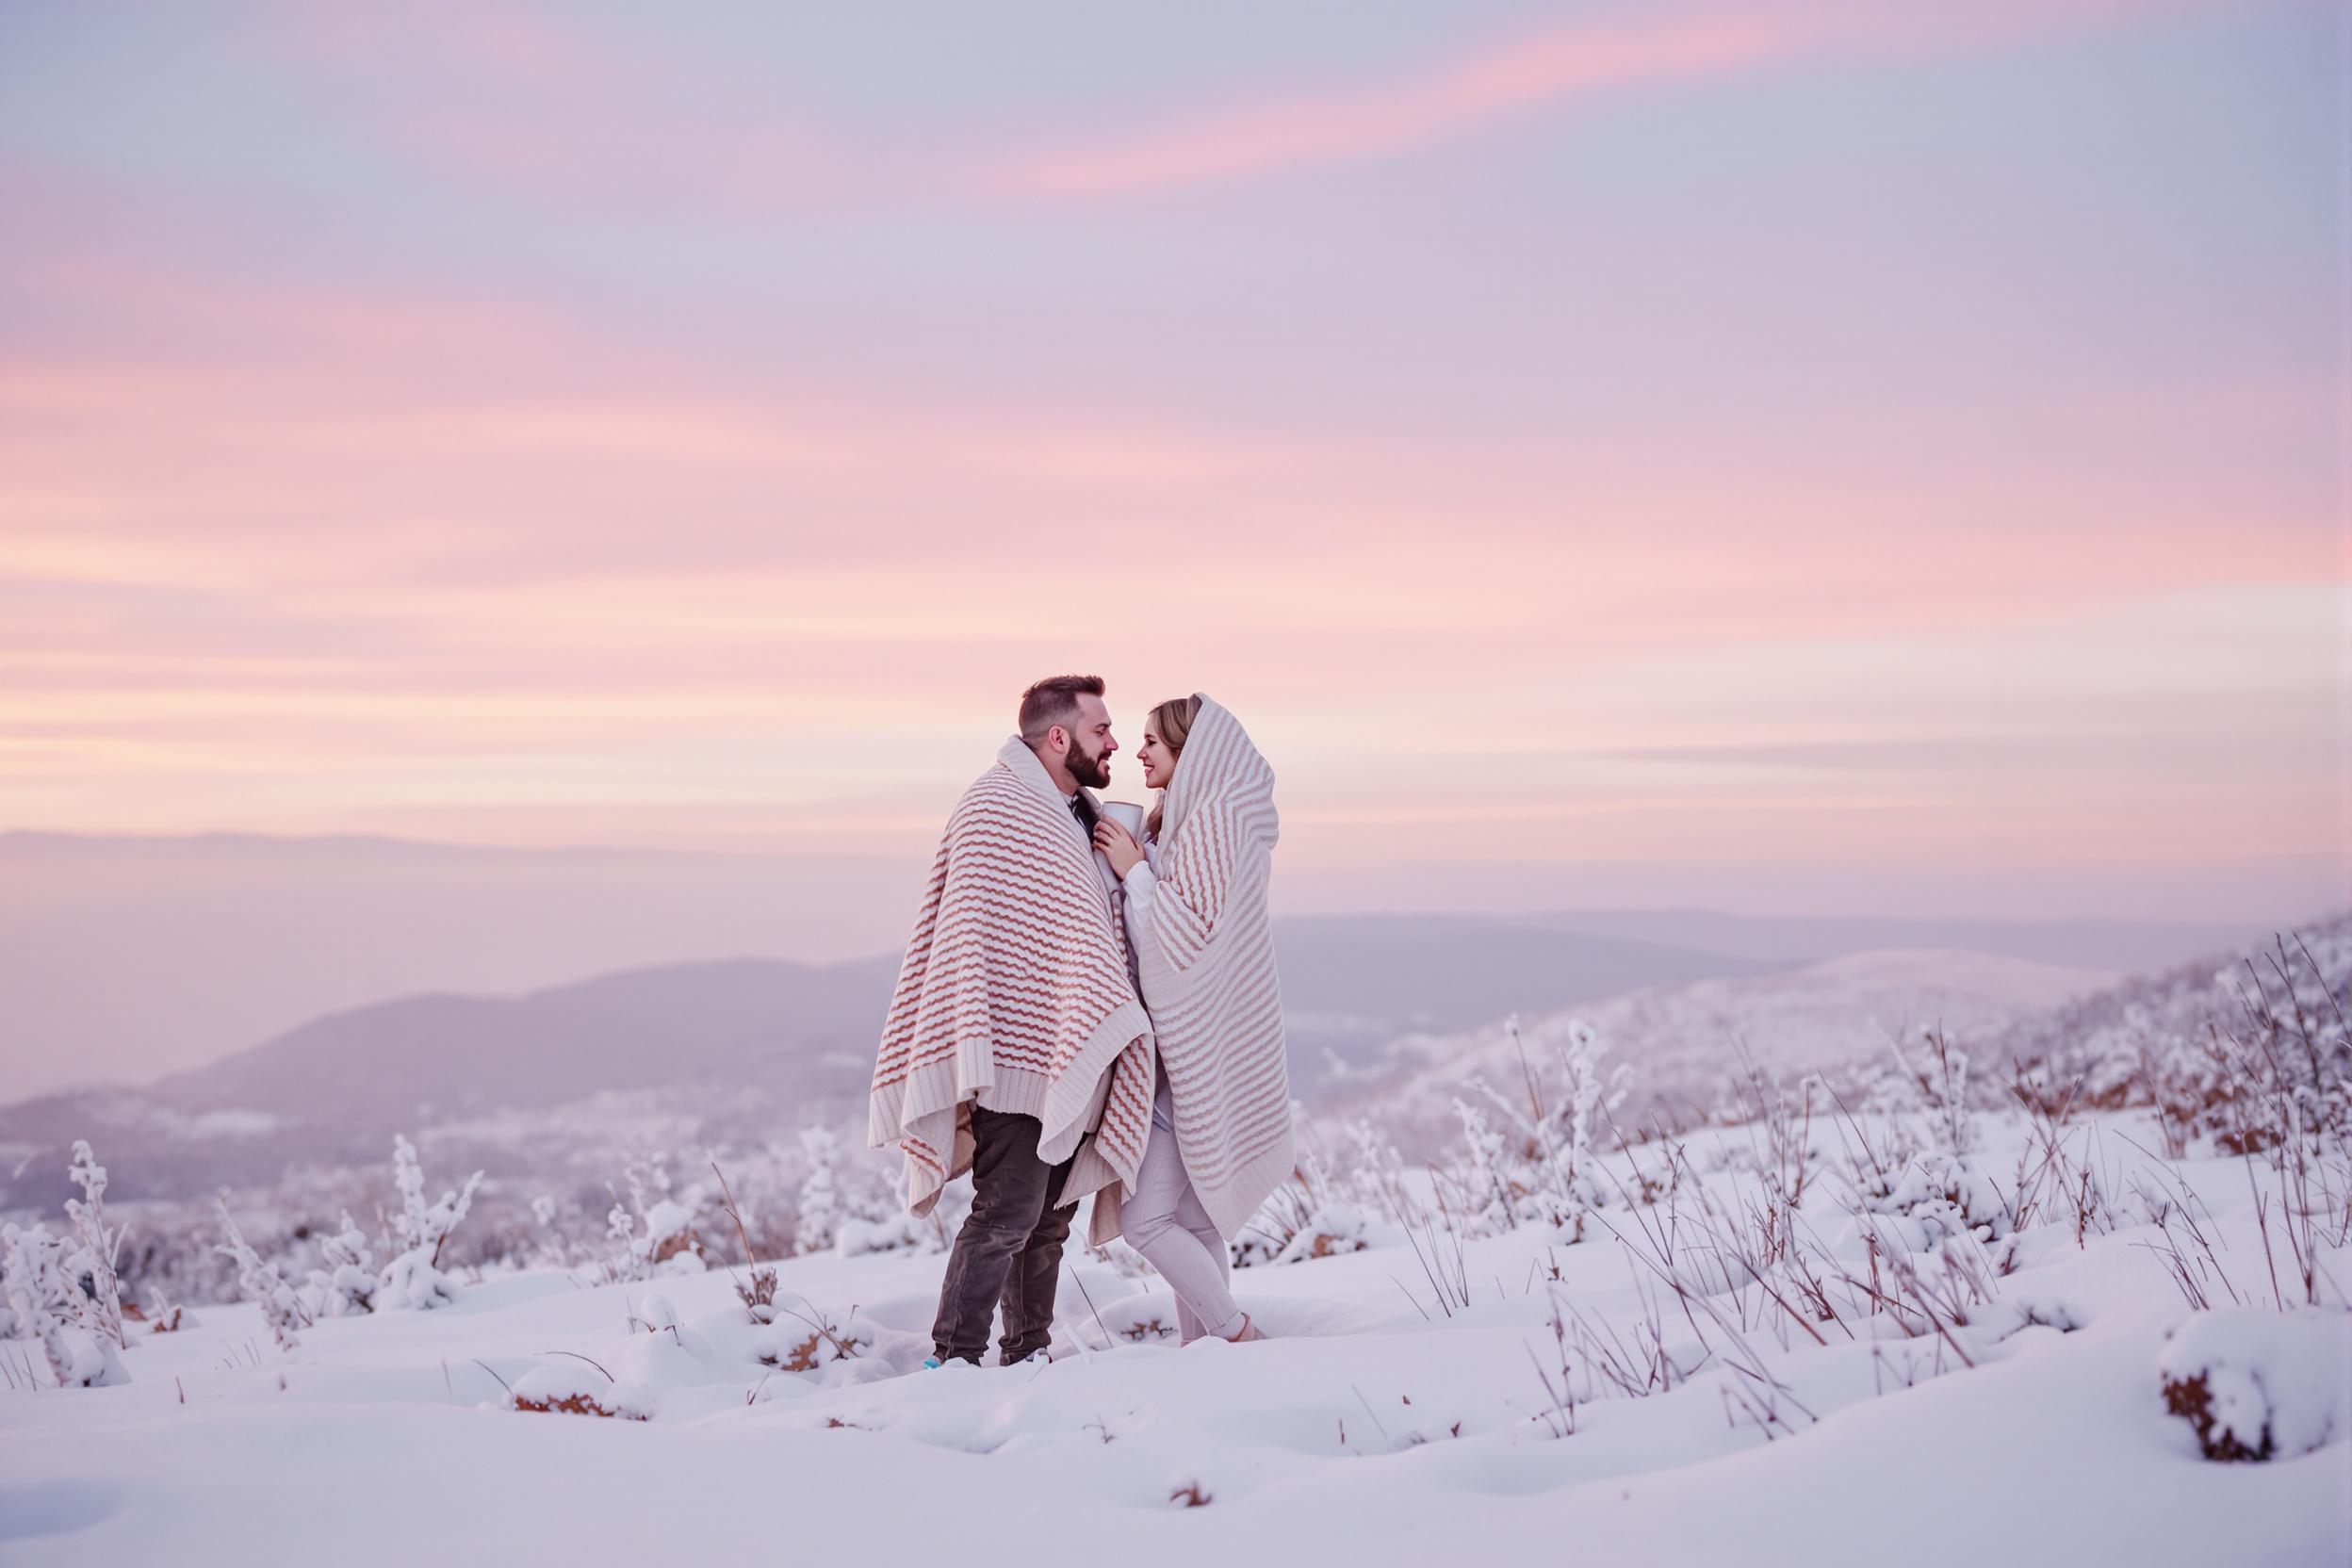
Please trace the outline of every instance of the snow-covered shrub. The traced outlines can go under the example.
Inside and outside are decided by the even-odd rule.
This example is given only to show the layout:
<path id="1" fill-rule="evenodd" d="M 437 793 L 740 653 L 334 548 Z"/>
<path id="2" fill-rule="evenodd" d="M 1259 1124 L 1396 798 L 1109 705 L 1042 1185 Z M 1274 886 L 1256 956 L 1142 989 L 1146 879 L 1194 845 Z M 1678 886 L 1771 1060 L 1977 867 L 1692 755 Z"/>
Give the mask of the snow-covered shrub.
<path id="1" fill-rule="evenodd" d="M 600 1265 L 602 1274 L 607 1282 L 638 1283 L 649 1277 L 649 1248 L 638 1246 L 638 1222 L 629 1207 L 617 1199 L 608 1213 L 605 1235 L 606 1250 Z"/>
<path id="2" fill-rule="evenodd" d="M 83 1190 L 83 1200 L 68 1200 L 65 1207 L 80 1244 L 66 1263 L 69 1278 L 89 1280 L 91 1304 L 88 1325 L 94 1331 L 111 1338 L 118 1347 L 127 1348 L 130 1342 L 124 1331 L 117 1264 L 126 1228 L 106 1225 L 103 1198 L 107 1180 L 105 1168 L 97 1164 L 88 1140 L 75 1140 L 68 1177 Z"/>
<path id="3" fill-rule="evenodd" d="M 803 1129 L 799 1137 L 810 1168 L 802 1187 L 795 1224 L 795 1252 L 804 1255 L 833 1249 L 841 1217 L 835 1184 L 835 1168 L 838 1161 L 838 1141 L 832 1132 L 820 1126 Z"/>
<path id="4" fill-rule="evenodd" d="M 436 1202 L 428 1204 L 424 1197 L 424 1181 L 416 1150 L 404 1136 L 396 1135 L 394 1157 L 396 1184 L 401 1199 L 401 1210 L 391 1218 L 398 1250 L 384 1268 L 375 1303 L 378 1308 L 426 1310 L 454 1303 L 455 1288 L 438 1266 L 441 1249 L 449 1233 L 466 1217 L 483 1173 L 476 1170 L 461 1189 L 446 1191 Z"/>
<path id="5" fill-rule="evenodd" d="M 595 1366 L 576 1361 L 550 1359 L 518 1379 L 509 1390 L 509 1407 L 518 1412 L 566 1413 L 642 1421 L 649 1419 L 651 1409 L 637 1390 L 621 1386 Z"/>
<path id="6" fill-rule="evenodd" d="M 1506 1156 L 1506 1136 L 1490 1129 L 1483 1112 L 1458 1097 L 1452 1102 L 1462 1129 L 1464 1158 L 1459 1184 L 1462 1231 L 1474 1239 L 1504 1234 L 1533 1216 L 1524 1207 L 1533 1201 L 1533 1195 Z M 1478 1088 L 1485 1088 L 1484 1083 L 1474 1080 Z"/>
<path id="7" fill-rule="evenodd" d="M 146 1315 L 152 1333 L 176 1332 L 198 1326 L 201 1320 L 182 1305 L 172 1301 L 160 1287 L 150 1285 Z"/>
<path id="8" fill-rule="evenodd" d="M 1604 1201 L 1606 1189 L 1596 1162 L 1602 1132 L 1630 1093 L 1630 1069 L 1623 1063 L 1605 1074 L 1600 1064 L 1608 1050 L 1595 1030 L 1581 1019 L 1570 1020 L 1557 1049 L 1562 1082 L 1554 1088 L 1542 1064 L 1530 1057 L 1516 1014 L 1505 1020 L 1504 1028 L 1519 1055 L 1525 1086 L 1524 1103 L 1473 1075 L 1467 1085 L 1503 1117 L 1503 1127 L 1491 1131 L 1482 1111 L 1456 1100 L 1467 1152 L 1464 1231 L 1475 1237 L 1531 1222 L 1544 1224 L 1563 1245 L 1583 1239 L 1590 1212 Z"/>
<path id="9" fill-rule="evenodd" d="M 111 1386 L 129 1381 L 109 1330 L 69 1266 L 81 1250 L 52 1234 L 43 1224 L 25 1229 L 12 1223 L 0 1228 L 0 1272 L 17 1335 L 39 1343 L 58 1386 Z"/>
<path id="10" fill-rule="evenodd" d="M 526 1266 L 569 1267 L 575 1260 L 574 1245 L 560 1222 L 563 1209 L 554 1196 L 543 1193 L 533 1197 L 529 1205 L 532 1225 L 532 1239 L 525 1263 Z"/>
<path id="11" fill-rule="evenodd" d="M 1279 1252 L 1268 1261 L 1275 1264 L 1289 1264 L 1364 1250 L 1372 1245 L 1379 1224 L 1373 1217 L 1348 1201 L 1333 1200 L 1316 1207 Z"/>
<path id="12" fill-rule="evenodd" d="M 1846 1207 L 1857 1229 L 1883 1246 L 1913 1253 L 1965 1235 L 1984 1243 L 2011 1233 L 2019 1202 L 1981 1167 L 1975 1156 L 1979 1142 L 1969 1084 L 1969 1057 L 1932 1025 L 1919 1031 L 1922 1053 L 1914 1060 L 1890 1041 L 1891 1071 L 1869 1076 L 1863 1091 L 1870 1111 L 1861 1117 L 1841 1110 L 1838 1125 L 1845 1145 Z"/>
<path id="13" fill-rule="evenodd" d="M 2352 1412 L 2352 1314 L 2339 1309 L 2305 1307 L 2283 1313 L 2249 1308 L 2225 1308 L 2195 1315 L 2168 1342 L 2158 1361 L 2159 1382 L 2167 1411 L 2191 1424 L 2206 1459 L 2228 1462 L 2293 1458 L 2345 1437 Z"/>
<path id="14" fill-rule="evenodd" d="M 787 1295 L 779 1298 L 775 1321 L 754 1336 L 753 1359 L 760 1364 L 789 1373 L 811 1372 L 835 1362 L 854 1360 L 874 1346 L 874 1331 L 861 1325 L 847 1324 L 802 1297 Z"/>
<path id="15" fill-rule="evenodd" d="M 246 1240 L 222 1200 L 218 1206 L 227 1240 L 216 1249 L 237 1266 L 240 1291 L 258 1304 L 280 1350 L 290 1352 L 300 1347 L 296 1329 L 311 1327 L 313 1319 L 294 1288 L 282 1278 L 275 1263 L 264 1260 Z"/>
<path id="16" fill-rule="evenodd" d="M 703 1246 L 695 1230 L 694 1210 L 676 1199 L 663 1199 L 654 1203 L 645 1214 L 645 1230 L 639 1240 L 646 1250 L 647 1261 L 656 1273 L 700 1273 L 708 1266 Z"/>
<path id="17" fill-rule="evenodd" d="M 1180 1331 L 1176 1304 L 1173 1296 L 1162 1289 L 1105 1303 L 1098 1316 L 1102 1331 L 1115 1339 L 1132 1343 L 1150 1343 L 1179 1339 Z"/>
<path id="18" fill-rule="evenodd" d="M 735 1289 L 749 1320 L 757 1325 L 773 1321 L 778 1277 L 775 1264 L 762 1264 L 757 1258 L 746 1223 L 725 1174 L 714 1159 L 712 1168 L 721 1189 L 723 1211 L 734 1224 L 742 1249 L 746 1274 L 736 1279 Z"/>
<path id="19" fill-rule="evenodd" d="M 2098 996 L 2013 1027 L 2012 1052 L 2054 1093 L 2073 1092 L 2084 1109 L 2148 1108 L 2156 1117 L 2166 1158 L 2180 1160 L 2201 1147 L 2232 1153 L 2262 1151 L 2293 1135 L 2340 1136 L 2352 1130 L 2352 1040 L 2347 1039 L 2344 996 L 2352 981 L 2352 919 L 2339 918 L 2300 933 L 2285 934 L 2225 965 L 2196 964 L 2137 983 L 2121 997 Z"/>
<path id="20" fill-rule="evenodd" d="M 1310 1128 L 1291 1180 L 1277 1188 L 1230 1245 L 1233 1266 L 1286 1264 L 1360 1251 L 1376 1242 L 1399 1239 L 1403 1232 L 1376 1217 L 1401 1202 L 1417 1212 L 1419 1206 L 1402 1188 L 1399 1155 L 1369 1122 L 1359 1119 L 1348 1128 L 1357 1159 L 1345 1181 L 1332 1178 L 1331 1158 Z"/>
<path id="21" fill-rule="evenodd" d="M 2006 1292 L 1984 1313 L 1983 1324 L 1989 1339 L 1997 1342 L 2030 1327 L 2047 1327 L 2063 1333 L 2078 1331 L 2087 1326 L 2091 1315 L 2073 1299 L 2043 1290 L 2012 1290 Z"/>
<path id="22" fill-rule="evenodd" d="M 1941 1150 L 1924 1150 L 1903 1168 L 1890 1192 L 1863 1200 L 1862 1212 L 1895 1222 L 1872 1227 L 1884 1238 L 1901 1237 L 1904 1250 L 1920 1251 L 1950 1238 L 1970 1235 L 1984 1243 L 2009 1234 L 2011 1206 L 1999 1184 L 1972 1162 Z"/>
<path id="23" fill-rule="evenodd" d="M 351 1315 L 372 1312 L 381 1279 L 371 1268 L 371 1254 L 365 1236 L 345 1209 L 335 1233 L 321 1235 L 319 1243 L 326 1268 L 309 1271 L 313 1315 L 328 1316 Z"/>
<path id="24" fill-rule="evenodd" d="M 660 1275 L 700 1273 L 708 1267 L 707 1252 L 695 1228 L 695 1209 L 706 1194 L 698 1184 L 675 1197 L 663 1159 L 658 1155 L 646 1163 L 630 1162 L 624 1173 L 631 1197 L 625 1204 L 616 1194 L 607 1217 L 606 1251 L 599 1267 L 607 1282 L 639 1282 Z"/>

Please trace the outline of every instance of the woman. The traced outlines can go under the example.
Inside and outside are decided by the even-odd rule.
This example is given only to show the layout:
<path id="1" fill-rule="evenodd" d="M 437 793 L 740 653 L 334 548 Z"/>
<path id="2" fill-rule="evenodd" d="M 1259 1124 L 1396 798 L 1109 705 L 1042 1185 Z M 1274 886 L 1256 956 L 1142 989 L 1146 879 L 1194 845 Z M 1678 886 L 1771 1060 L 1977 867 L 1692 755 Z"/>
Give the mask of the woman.
<path id="1" fill-rule="evenodd" d="M 1159 1270 L 1177 1297 L 1180 1331 L 1185 1344 L 1209 1334 L 1237 1342 L 1266 1338 L 1230 1294 L 1228 1241 L 1293 1169 L 1294 1156 L 1282 1011 L 1266 908 L 1270 854 L 1279 835 L 1271 770 L 1230 711 L 1200 694 L 1152 710 L 1140 756 L 1147 786 L 1162 791 L 1140 844 L 1115 822 L 1099 823 L 1095 841 L 1123 883 L 1128 927 L 1156 1038 L 1159 1063 L 1152 1124 L 1134 1190 L 1117 1208 L 1116 1228 L 1101 1222 L 1109 1202 L 1098 1200 L 1097 1242 L 1120 1232 Z"/>

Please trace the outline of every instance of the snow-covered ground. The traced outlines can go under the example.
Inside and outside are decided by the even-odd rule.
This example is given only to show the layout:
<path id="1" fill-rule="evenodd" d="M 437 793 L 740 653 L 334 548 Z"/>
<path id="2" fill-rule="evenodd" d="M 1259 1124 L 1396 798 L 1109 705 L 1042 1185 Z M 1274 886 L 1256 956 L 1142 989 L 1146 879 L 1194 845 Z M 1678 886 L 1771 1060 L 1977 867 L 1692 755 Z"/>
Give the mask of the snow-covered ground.
<path id="1" fill-rule="evenodd" d="M 253 1305 L 206 1306 L 177 1334 L 135 1333 L 122 1386 L 50 1387 L 31 1341 L 0 1341 L 0 1560 L 11 1564 L 679 1562 L 938 1555 L 959 1563 L 1553 1561 L 1970 1564 L 2341 1564 L 2352 1559 L 2345 1254 L 2322 1242 L 2320 1308 L 2296 1312 L 2276 1177 L 2262 1158 L 2162 1162 L 2151 1119 L 2133 1111 L 2070 1123 L 2055 1176 L 2027 1117 L 1978 1115 L 1952 1202 L 1932 1147 L 1910 1163 L 1918 1191 L 1860 1192 L 1850 1138 L 1881 1124 L 1817 1119 L 1776 1146 L 1765 1125 L 1707 1131 L 1689 1141 L 1680 1186 L 1644 1205 L 1673 1174 L 1658 1144 L 1603 1159 L 1581 1240 L 1523 1196 L 1450 1229 L 1426 1205 L 1362 1220 L 1368 1250 L 1236 1271 L 1236 1295 L 1275 1338 L 1244 1347 L 1152 1338 L 1174 1315 L 1159 1282 L 1072 1248 L 1051 1364 L 922 1371 L 942 1256 L 904 1251 L 782 1261 L 774 1322 L 756 1325 L 737 1294 L 742 1267 L 589 1287 L 555 1269 L 490 1277 L 443 1309 L 320 1318 L 282 1353 Z M 2171 1348 L 2175 1382 L 2203 1372 L 2217 1421 L 2276 1453 L 2267 1462 L 2213 1462 L 2160 1389 L 2168 1338 L 2193 1319 L 2174 1260 L 2218 1307 Z M 1799 1168 L 1792 1266 L 1755 1283 L 1727 1244 Z M 1771 1304 L 1808 1269 L 1824 1270 L 1829 1315 Z M 517 1412 L 515 1395 L 583 1407 L 575 1414 Z"/>

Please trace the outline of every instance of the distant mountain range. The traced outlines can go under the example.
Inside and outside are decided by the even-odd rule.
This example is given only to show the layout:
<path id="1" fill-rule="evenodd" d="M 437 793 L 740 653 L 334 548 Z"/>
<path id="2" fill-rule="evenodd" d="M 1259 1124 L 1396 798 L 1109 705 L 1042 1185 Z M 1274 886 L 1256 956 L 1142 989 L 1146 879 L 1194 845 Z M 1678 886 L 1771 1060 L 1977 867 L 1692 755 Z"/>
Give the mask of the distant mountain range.
<path id="1" fill-rule="evenodd" d="M 519 998 L 590 976 L 657 966 L 786 956 L 824 965 L 884 953 L 904 939 L 923 867 L 844 843 L 840 854 L 795 857 L 585 849 L 491 849 L 355 836 L 304 839 L 220 834 L 155 838 L 100 837 L 0 832 L 0 1103 L 77 1085 L 148 1082 L 289 1033 L 310 1021 L 425 992 Z M 1436 966 L 1441 983 L 1411 1005 L 1446 1027 L 1496 1016 L 1480 998 L 1522 970 L 1530 955 L 1594 967 L 1617 988 L 1672 977 L 1639 968 L 1620 976 L 1607 949 L 1514 948 L 1532 928 L 1707 955 L 1715 973 L 1725 959 L 1791 967 L 1871 948 L 1964 949 L 2079 968 L 2145 972 L 2260 937 L 2263 931 L 2227 924 L 1763 918 L 1692 911 L 1588 910 L 1502 919 L 1416 917 L 1414 962 Z M 1372 988 L 1409 983 L 1380 966 L 1343 963 L 1339 978 Z M 1306 985 L 1317 957 L 1302 947 L 1293 965 Z"/>
<path id="2" fill-rule="evenodd" d="M 59 1188 L 64 1151 L 75 1135 L 142 1152 L 115 1165 L 116 1195 L 172 1194 L 219 1183 L 276 1179 L 287 1166 L 379 1160 L 394 1131 L 492 1121 L 502 1112 L 544 1110 L 600 1095 L 643 1096 L 646 1104 L 701 1106 L 704 1128 L 751 1139 L 783 1135 L 819 1116 L 851 1114 L 863 1095 L 898 960 L 890 956 L 819 966 L 776 959 L 743 959 L 636 969 L 514 997 L 423 994 L 326 1015 L 223 1060 L 139 1087 L 64 1091 L 0 1108 L 0 1208 L 42 1201 Z M 1325 1078 L 1402 1034 L 1463 1026 L 1505 1013 L 1767 967 L 1752 959 L 1476 917 L 1365 916 L 1278 921 L 1277 940 L 1299 1094 L 1313 1098 Z"/>
<path id="3" fill-rule="evenodd" d="M 508 981 L 607 951 L 689 952 L 717 929 L 759 929 L 729 898 L 792 896 L 778 869 L 727 858 L 477 851 L 373 840 L 86 841 L 0 834 L 0 1210 L 57 1202 L 71 1139 L 90 1136 L 111 1168 L 114 1198 L 170 1197 L 383 1160 L 393 1131 L 433 1136 L 452 1163 L 609 1169 L 615 1145 L 669 1136 L 707 1145 L 759 1146 L 817 1119 L 858 1120 L 896 956 L 813 963 L 761 956 L 614 965 L 568 984 Z M 1427 1060 L 1430 1046 L 1517 1012 L 1534 1018 L 1614 997 L 1678 997 L 1657 1029 L 1620 1039 L 1625 1052 L 1679 1050 L 1793 988 L 1792 1018 L 1874 1017 L 1932 997 L 1984 1004 L 1971 1019 L 2019 1017 L 2035 998 L 2078 995 L 2105 973 L 2167 968 L 2196 955 L 2242 945 L 2256 933 L 2159 924 L 1766 919 L 1706 912 L 1587 911 L 1520 917 L 1353 914 L 1282 917 L 1276 925 L 1296 1093 L 1326 1108 Z M 91 1038 L 185 1037 L 377 984 L 389 999 L 310 1006 L 308 1021 L 253 1030 L 263 1042 L 141 1086 L 8 1094 L 19 1069 L 74 1059 Z M 1933 963 L 1857 977 L 1817 968 L 1857 950 L 1938 950 Z M 874 880 L 864 861 L 797 866 L 798 892 L 821 904 L 824 879 Z M 394 974 L 456 975 L 428 984 L 383 984 Z M 607 919 L 631 890 L 638 904 L 627 919 Z"/>

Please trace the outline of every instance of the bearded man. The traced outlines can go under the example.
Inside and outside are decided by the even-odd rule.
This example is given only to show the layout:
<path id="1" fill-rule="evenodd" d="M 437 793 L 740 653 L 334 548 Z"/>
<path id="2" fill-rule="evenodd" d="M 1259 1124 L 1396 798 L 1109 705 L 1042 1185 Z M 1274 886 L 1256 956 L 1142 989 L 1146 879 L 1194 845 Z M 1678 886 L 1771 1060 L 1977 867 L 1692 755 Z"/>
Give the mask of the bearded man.
<path id="1" fill-rule="evenodd" d="M 1037 682 L 1021 698 L 1018 730 L 950 814 L 886 1021 L 870 1102 L 869 1145 L 903 1151 L 909 1211 L 927 1215 L 946 1182 L 970 1169 L 975 1200 L 950 1252 L 935 1323 L 933 1366 L 954 1358 L 979 1364 L 993 1316 L 1002 1306 L 1001 1363 L 1011 1365 L 1049 1347 L 1062 1251 L 1080 1198 L 1109 1187 L 1112 1201 L 1133 1189 L 1150 1126 L 1153 1067 L 1150 1021 L 1135 991 L 1124 937 L 1091 848 L 1098 804 L 1088 788 L 1105 786 L 1117 746 L 1100 677 L 1061 677 Z"/>

